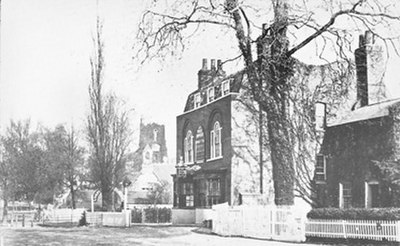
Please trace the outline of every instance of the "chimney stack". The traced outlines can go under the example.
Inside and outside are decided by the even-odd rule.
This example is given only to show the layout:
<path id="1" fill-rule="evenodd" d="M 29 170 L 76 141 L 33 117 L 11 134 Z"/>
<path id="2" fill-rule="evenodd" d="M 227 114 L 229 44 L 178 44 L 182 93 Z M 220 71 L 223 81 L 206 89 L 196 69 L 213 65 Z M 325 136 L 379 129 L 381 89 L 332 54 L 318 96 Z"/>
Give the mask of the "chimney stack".
<path id="1" fill-rule="evenodd" d="M 382 47 L 375 44 L 374 34 L 367 30 L 364 35 L 359 35 L 359 47 L 355 51 L 356 76 L 357 86 L 357 98 L 358 106 L 361 107 L 384 100 L 386 97 L 386 90 L 382 80 L 385 71 L 384 64 L 385 64 Z"/>
<path id="2" fill-rule="evenodd" d="M 207 61 L 209 61 L 205 58 L 203 58 L 202 61 L 202 67 L 198 72 L 198 88 L 200 89 L 206 87 L 216 79 L 220 77 L 224 77 L 226 75 L 224 71 L 222 69 L 222 62 L 219 58 L 217 61 L 217 67 L 216 65 L 216 61 L 215 59 L 211 59 L 211 65 L 210 69 L 207 65 Z"/>
<path id="3" fill-rule="evenodd" d="M 359 105 L 359 107 L 363 107 L 367 105 L 368 105 L 368 93 L 367 60 L 367 53 L 365 43 L 365 36 L 360 34 L 359 39 L 359 46 L 355 51 L 356 76 L 357 88 L 357 101 Z"/>

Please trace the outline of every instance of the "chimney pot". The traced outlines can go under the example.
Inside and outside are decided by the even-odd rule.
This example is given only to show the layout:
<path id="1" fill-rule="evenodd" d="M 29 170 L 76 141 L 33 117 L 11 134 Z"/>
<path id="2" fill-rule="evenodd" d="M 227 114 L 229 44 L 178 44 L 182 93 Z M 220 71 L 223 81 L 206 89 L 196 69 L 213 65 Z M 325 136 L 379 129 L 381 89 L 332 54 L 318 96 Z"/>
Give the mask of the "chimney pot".
<path id="1" fill-rule="evenodd" d="M 215 59 L 211 59 L 211 70 L 216 70 L 215 63 Z"/>
<path id="2" fill-rule="evenodd" d="M 372 32 L 367 30 L 366 32 L 365 30 L 365 45 L 372 45 L 374 42 L 374 37 L 372 33 Z"/>
<path id="3" fill-rule="evenodd" d="M 204 58 L 202 60 L 202 70 L 207 70 L 207 60 L 208 59 Z"/>
<path id="4" fill-rule="evenodd" d="M 364 35 L 359 35 L 359 48 L 361 48 L 365 46 L 365 39 Z"/>
<path id="5" fill-rule="evenodd" d="M 266 33 L 267 29 L 267 25 L 268 24 L 264 23 L 262 25 L 262 35 L 264 36 Z"/>
<path id="6" fill-rule="evenodd" d="M 218 70 L 222 70 L 222 63 L 221 59 L 218 59 L 217 62 L 217 68 Z"/>

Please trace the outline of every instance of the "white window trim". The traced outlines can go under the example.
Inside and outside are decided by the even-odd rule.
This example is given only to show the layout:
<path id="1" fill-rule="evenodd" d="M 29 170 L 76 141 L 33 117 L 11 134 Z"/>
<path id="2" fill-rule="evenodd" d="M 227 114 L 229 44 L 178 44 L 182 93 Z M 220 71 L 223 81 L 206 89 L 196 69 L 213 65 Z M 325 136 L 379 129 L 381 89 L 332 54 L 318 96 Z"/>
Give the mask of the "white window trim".
<path id="1" fill-rule="evenodd" d="M 221 157 L 223 156 L 222 153 L 222 128 L 219 122 L 218 123 L 219 129 L 218 127 L 219 135 L 219 140 L 218 138 L 219 142 L 218 140 L 219 144 L 219 156 L 215 156 L 215 158 Z"/>
<path id="2" fill-rule="evenodd" d="M 215 135 L 214 128 L 210 133 L 210 159 L 215 158 Z"/>
<path id="3" fill-rule="evenodd" d="M 343 208 L 344 204 L 343 193 L 343 184 L 341 183 L 339 183 L 339 208 Z"/>
<path id="4" fill-rule="evenodd" d="M 210 158 L 207 160 L 213 160 L 218 159 L 223 157 L 222 150 L 222 128 L 219 122 L 217 121 L 216 121 L 213 126 L 213 128 L 210 132 Z M 217 129 L 219 132 L 219 144 L 218 151 L 219 149 L 219 154 L 220 155 L 216 156 L 216 143 L 215 138 Z M 218 124 L 218 130 L 216 127 Z"/>
<path id="5" fill-rule="evenodd" d="M 209 162 L 217 160 L 222 159 L 223 159 L 223 156 L 219 156 L 219 157 L 210 158 L 205 161 Z"/>
<path id="6" fill-rule="evenodd" d="M 364 190 L 365 194 L 364 199 L 365 208 L 366 208 L 370 207 L 368 206 L 369 194 L 369 186 L 368 182 L 364 182 Z"/>

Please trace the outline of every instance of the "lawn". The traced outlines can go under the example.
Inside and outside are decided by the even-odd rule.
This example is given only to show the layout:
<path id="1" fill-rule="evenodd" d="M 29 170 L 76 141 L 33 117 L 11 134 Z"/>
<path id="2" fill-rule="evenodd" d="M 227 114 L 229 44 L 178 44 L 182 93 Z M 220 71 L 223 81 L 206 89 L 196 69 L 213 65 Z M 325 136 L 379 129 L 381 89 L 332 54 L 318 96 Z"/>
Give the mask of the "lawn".
<path id="1" fill-rule="evenodd" d="M 137 226 L 129 228 L 113 228 L 101 227 L 97 228 L 89 227 L 77 227 L 65 228 L 59 227 L 55 228 L 51 227 L 44 227 L 34 226 L 36 227 L 14 228 L 0 227 L 0 237 L 3 237 L 3 242 L 5 246 L 34 245 L 75 245 L 73 246 L 85 245 L 152 245 L 145 243 L 155 239 L 159 240 L 164 239 L 168 242 L 168 238 L 186 235 L 190 234 L 193 228 L 181 227 L 173 227 L 169 226 L 161 227 L 151 227 Z"/>

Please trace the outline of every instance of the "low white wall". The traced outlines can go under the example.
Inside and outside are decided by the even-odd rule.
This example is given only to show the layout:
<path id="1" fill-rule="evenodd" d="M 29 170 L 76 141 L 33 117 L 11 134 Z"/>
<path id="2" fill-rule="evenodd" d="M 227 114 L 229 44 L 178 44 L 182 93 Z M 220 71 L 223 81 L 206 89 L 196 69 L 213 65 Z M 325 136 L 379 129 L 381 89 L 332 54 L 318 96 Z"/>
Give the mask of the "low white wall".
<path id="1" fill-rule="evenodd" d="M 116 227 L 121 227 L 130 226 L 131 217 L 130 210 L 128 210 L 128 215 L 127 215 L 123 212 L 99 212 L 87 213 L 87 222 L 94 225 L 98 225 Z M 128 225 L 126 225 L 126 216 L 129 216 L 129 221 Z"/>
<path id="2" fill-rule="evenodd" d="M 104 212 L 103 215 L 102 222 L 103 226 L 110 226 L 121 227 L 125 226 L 125 213 L 111 212 Z"/>
<path id="3" fill-rule="evenodd" d="M 195 224 L 195 215 L 196 217 L 195 210 L 193 209 L 173 209 L 175 208 L 172 209 L 171 220 L 173 225 L 184 225 Z"/>
<path id="4" fill-rule="evenodd" d="M 305 230 L 304 226 L 305 222 L 302 218 L 305 217 L 301 214 L 299 214 L 293 206 L 234 206 L 232 207 L 225 204 L 221 204 L 212 207 L 215 211 L 215 215 L 212 226 L 212 231 L 217 234 L 225 236 L 240 236 L 264 239 L 268 239 L 288 241 L 305 241 Z"/>
<path id="5" fill-rule="evenodd" d="M 214 215 L 215 213 L 216 212 L 211 209 L 204 209 L 196 208 L 195 211 L 195 223 L 197 224 L 201 224 L 206 220 L 213 220 L 215 215 Z"/>

